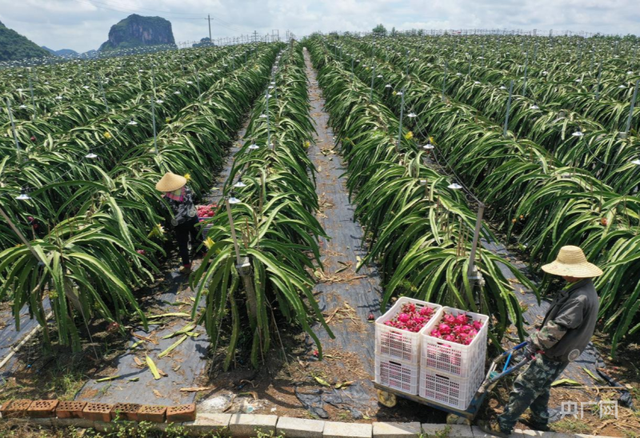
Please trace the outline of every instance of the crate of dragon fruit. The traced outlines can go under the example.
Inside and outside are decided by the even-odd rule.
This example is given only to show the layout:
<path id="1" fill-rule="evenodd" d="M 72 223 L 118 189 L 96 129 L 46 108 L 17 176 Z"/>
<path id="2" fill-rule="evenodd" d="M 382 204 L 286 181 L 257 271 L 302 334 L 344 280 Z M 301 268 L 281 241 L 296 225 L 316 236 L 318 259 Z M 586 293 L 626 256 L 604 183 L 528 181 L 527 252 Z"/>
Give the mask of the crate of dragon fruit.
<path id="1" fill-rule="evenodd" d="M 381 359 L 398 360 L 418 366 L 420 359 L 420 337 L 419 332 L 431 321 L 438 318 L 442 306 L 435 304 L 405 297 L 401 297 L 396 302 L 386 313 L 377 319 L 375 325 L 376 357 Z"/>
<path id="2" fill-rule="evenodd" d="M 201 234 L 205 239 L 211 226 L 211 224 L 205 221 L 214 217 L 216 212 L 217 207 L 217 203 L 213 203 L 209 205 L 200 205 L 196 206 L 197 214 L 201 227 Z"/>
<path id="3" fill-rule="evenodd" d="M 456 377 L 465 378 L 470 377 L 480 363 L 483 368 L 486 356 L 488 325 L 489 317 L 485 315 L 469 312 L 449 307 L 443 307 L 441 312 L 427 325 L 421 333 L 421 365 L 439 373 L 444 373 Z"/>

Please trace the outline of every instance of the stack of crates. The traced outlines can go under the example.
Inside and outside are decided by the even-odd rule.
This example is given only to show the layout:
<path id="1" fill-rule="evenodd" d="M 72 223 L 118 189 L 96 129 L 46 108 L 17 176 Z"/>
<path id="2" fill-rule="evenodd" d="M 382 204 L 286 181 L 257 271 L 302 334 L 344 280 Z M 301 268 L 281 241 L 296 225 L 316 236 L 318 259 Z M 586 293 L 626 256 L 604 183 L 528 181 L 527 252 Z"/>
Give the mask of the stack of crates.
<path id="1" fill-rule="evenodd" d="M 375 382 L 414 396 L 418 394 L 419 380 L 420 375 L 419 371 L 420 365 L 421 333 L 435 320 L 439 320 L 442 306 L 418 300 L 402 297 L 393 306 L 390 310 L 376 320 L 375 327 L 376 342 L 375 359 Z M 403 304 L 413 303 L 418 310 L 426 306 L 434 310 L 432 318 L 420 332 L 415 333 L 388 326 L 383 323 L 393 319 L 401 311 Z"/>
<path id="2" fill-rule="evenodd" d="M 486 356 L 488 328 L 488 316 L 447 307 L 443 307 L 437 318 L 432 319 L 420 333 L 421 343 L 420 375 L 419 380 L 419 396 L 432 401 L 457 409 L 465 410 L 468 406 L 484 378 L 484 368 Z M 481 321 L 484 325 L 469 345 L 464 345 L 430 336 L 431 331 L 437 327 L 445 314 L 457 315 L 464 314 L 471 317 L 472 321 Z"/>

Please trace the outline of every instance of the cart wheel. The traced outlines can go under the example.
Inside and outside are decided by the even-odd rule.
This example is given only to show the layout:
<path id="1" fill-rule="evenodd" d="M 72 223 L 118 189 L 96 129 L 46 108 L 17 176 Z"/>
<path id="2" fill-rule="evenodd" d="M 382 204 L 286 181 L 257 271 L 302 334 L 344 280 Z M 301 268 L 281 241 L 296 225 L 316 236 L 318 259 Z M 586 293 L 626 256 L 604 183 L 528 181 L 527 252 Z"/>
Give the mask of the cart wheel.
<path id="1" fill-rule="evenodd" d="M 396 405 L 397 401 L 396 395 L 379 389 L 377 391 L 378 402 L 387 407 L 392 408 Z"/>
<path id="2" fill-rule="evenodd" d="M 446 424 L 461 425 L 465 425 L 469 426 L 471 425 L 471 421 L 467 418 L 454 414 L 447 414 Z"/>

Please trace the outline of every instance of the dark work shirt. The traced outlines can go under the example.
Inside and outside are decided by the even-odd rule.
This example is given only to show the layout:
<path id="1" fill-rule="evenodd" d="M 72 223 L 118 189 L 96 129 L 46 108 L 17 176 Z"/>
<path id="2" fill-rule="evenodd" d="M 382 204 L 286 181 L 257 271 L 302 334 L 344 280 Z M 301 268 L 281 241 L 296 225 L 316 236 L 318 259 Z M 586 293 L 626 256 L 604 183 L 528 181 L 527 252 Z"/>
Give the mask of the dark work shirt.
<path id="1" fill-rule="evenodd" d="M 190 221 L 193 220 L 197 213 L 194 204 L 191 190 L 186 186 L 183 197 L 182 202 L 177 201 L 169 197 L 165 197 L 172 209 L 173 214 L 172 225 L 176 226 L 181 225 Z"/>
<path id="2" fill-rule="evenodd" d="M 549 321 L 553 321 L 567 330 L 565 335 L 553 346 L 545 351 L 545 355 L 553 360 L 565 362 L 570 360 L 568 355 L 574 350 L 578 350 L 578 357 L 589 343 L 594 332 L 598 317 L 599 301 L 592 279 L 587 278 L 570 285 L 567 289 L 560 291 L 555 298 L 545 316 L 543 327 Z"/>

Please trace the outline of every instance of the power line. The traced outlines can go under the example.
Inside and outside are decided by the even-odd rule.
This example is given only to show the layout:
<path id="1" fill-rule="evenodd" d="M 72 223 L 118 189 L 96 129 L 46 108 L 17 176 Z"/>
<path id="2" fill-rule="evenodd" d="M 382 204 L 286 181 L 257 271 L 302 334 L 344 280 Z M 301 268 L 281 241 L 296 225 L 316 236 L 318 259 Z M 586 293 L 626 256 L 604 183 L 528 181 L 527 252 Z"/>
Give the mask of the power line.
<path id="1" fill-rule="evenodd" d="M 235 30 L 231 27 L 222 23 L 221 23 L 219 19 L 217 20 L 214 18 L 212 18 L 212 20 L 216 20 L 216 24 L 220 26 L 224 27 L 232 31 L 234 31 Z M 238 26 L 232 25 L 230 25 L 236 27 Z"/>
<path id="2" fill-rule="evenodd" d="M 219 17 L 217 18 L 216 19 L 218 23 L 222 23 L 223 25 L 234 26 L 236 26 L 230 23 L 225 21 L 226 20 L 221 20 Z"/>

